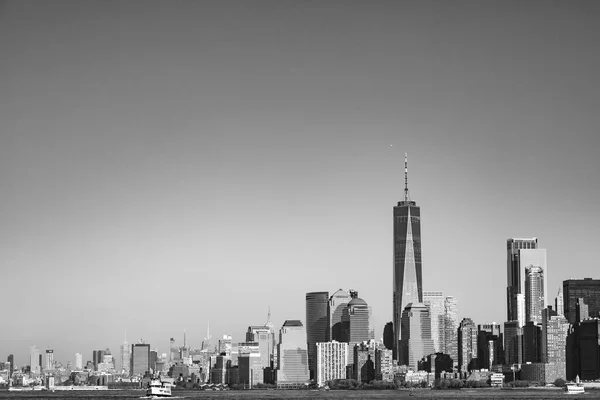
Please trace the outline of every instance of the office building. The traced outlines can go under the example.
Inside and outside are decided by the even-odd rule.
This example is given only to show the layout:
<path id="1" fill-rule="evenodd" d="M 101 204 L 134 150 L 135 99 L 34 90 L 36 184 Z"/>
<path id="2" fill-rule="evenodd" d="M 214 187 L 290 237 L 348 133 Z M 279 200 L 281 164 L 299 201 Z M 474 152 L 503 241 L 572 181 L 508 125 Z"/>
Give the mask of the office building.
<path id="1" fill-rule="evenodd" d="M 54 351 L 51 349 L 47 349 L 46 352 L 45 357 L 44 370 L 46 371 L 50 371 L 54 370 Z"/>
<path id="2" fill-rule="evenodd" d="M 263 368 L 272 368 L 276 350 L 275 335 L 273 329 L 273 325 L 271 321 L 270 310 L 269 311 L 267 321 L 264 325 L 253 326 L 249 326 L 246 335 L 246 342 L 255 342 L 259 345 L 261 360 L 261 364 Z"/>
<path id="3" fill-rule="evenodd" d="M 10 366 L 9 369 L 9 377 L 11 377 L 15 368 L 14 367 L 14 356 L 13 354 L 9 354 L 7 358 L 7 362 L 8 362 Z"/>
<path id="4" fill-rule="evenodd" d="M 564 311 L 569 323 L 574 324 L 576 321 L 576 306 L 578 298 L 582 298 L 585 303 L 588 307 L 588 312 L 590 317 L 599 317 L 600 309 L 600 279 L 585 278 L 583 279 L 571 279 L 563 281 L 563 293 Z"/>
<path id="5" fill-rule="evenodd" d="M 518 303 L 518 294 L 525 294 L 525 268 L 533 266 L 541 268 L 544 272 L 545 276 L 543 287 L 544 298 L 542 308 L 547 304 L 546 296 L 547 292 L 547 273 L 546 250 L 538 248 L 538 239 L 534 237 L 532 238 L 511 238 L 507 240 L 507 321 L 521 321 L 527 319 L 521 313 Z"/>
<path id="6" fill-rule="evenodd" d="M 41 367 L 42 363 L 40 357 L 41 359 L 41 352 L 35 345 L 30 347 L 30 370 L 32 374 L 40 374 L 41 372 Z"/>
<path id="7" fill-rule="evenodd" d="M 81 371 L 83 368 L 83 361 L 82 354 L 80 353 L 75 353 L 75 370 L 77 371 Z"/>
<path id="8" fill-rule="evenodd" d="M 552 382 L 559 378 L 566 379 L 566 366 L 567 358 L 566 353 L 567 343 L 567 339 L 569 331 L 569 324 L 564 315 L 556 315 L 556 312 L 548 308 L 543 311 L 542 338 L 542 362 L 548 364 L 546 369 L 547 373 L 547 377 L 546 382 Z"/>
<path id="9" fill-rule="evenodd" d="M 542 340 L 542 335 L 541 326 L 536 324 L 532 321 L 528 321 L 522 329 L 523 333 L 523 363 L 537 363 L 541 362 L 542 358 L 541 352 Z"/>
<path id="10" fill-rule="evenodd" d="M 431 321 L 431 326 L 432 338 L 435 352 L 442 352 L 446 351 L 445 342 L 445 337 L 446 333 L 445 326 L 445 299 L 441 291 L 423 291 L 423 302 L 429 309 Z"/>
<path id="11" fill-rule="evenodd" d="M 169 362 L 173 363 L 177 362 L 178 359 L 179 361 L 179 349 L 174 338 L 170 338 L 169 345 Z"/>
<path id="12" fill-rule="evenodd" d="M 244 342 L 242 343 L 238 343 L 238 361 L 239 383 L 250 385 L 250 387 L 255 385 L 264 383 L 263 367 L 261 361 L 261 356 L 259 343 L 255 342 Z"/>
<path id="13" fill-rule="evenodd" d="M 350 292 L 340 289 L 330 297 L 329 302 L 330 338 L 331 340 L 335 340 L 341 342 L 348 342 L 347 333 L 348 327 L 343 325 L 343 317 L 347 310 L 347 305 L 352 299 Z"/>
<path id="14" fill-rule="evenodd" d="M 478 368 L 492 370 L 493 365 L 501 365 L 504 363 L 503 344 L 503 337 L 500 331 L 500 325 L 494 322 L 491 323 L 478 325 L 477 354 Z"/>
<path id="15" fill-rule="evenodd" d="M 433 353 L 433 341 L 431 338 L 431 324 L 428 307 L 421 303 L 409 303 L 406 307 L 403 313 L 401 321 L 402 338 L 399 344 L 398 352 L 399 356 L 399 364 L 406 365 L 416 371 L 418 370 L 418 362 L 424 357 Z"/>
<path id="16" fill-rule="evenodd" d="M 347 312 L 344 313 L 342 321 L 344 326 L 347 327 L 347 332 L 346 336 L 351 349 L 356 344 L 373 339 L 371 328 L 370 319 L 371 311 L 366 301 L 358 297 L 358 292 L 351 291 L 352 299 L 347 305 Z"/>
<path id="17" fill-rule="evenodd" d="M 544 270 L 540 267 L 531 265 L 526 267 L 525 268 L 525 296 L 526 318 L 526 322 L 533 322 L 536 324 L 542 324 L 542 311 L 545 307 L 544 300 Z"/>
<path id="18" fill-rule="evenodd" d="M 478 330 L 471 318 L 463 318 L 458 327 L 458 367 L 460 372 L 464 373 L 470 370 L 469 366 L 472 360 L 477 358 L 477 340 Z"/>
<path id="19" fill-rule="evenodd" d="M 232 356 L 231 355 L 232 349 L 232 337 L 229 335 L 223 335 L 222 339 L 219 339 L 218 346 L 218 352 L 219 354 L 223 354 L 228 357 Z M 254 341 L 254 337 L 250 340 L 246 339 L 246 341 Z M 249 326 L 249 328 L 249 333 L 251 330 Z"/>
<path id="20" fill-rule="evenodd" d="M 393 323 L 395 331 L 394 340 L 394 356 L 398 355 L 399 344 L 403 330 L 401 322 L 405 308 L 409 304 L 422 304 L 423 300 L 422 291 L 423 286 L 422 279 L 421 238 L 420 209 L 415 202 L 410 200 L 407 182 L 407 159 L 405 155 L 405 177 L 404 200 L 399 202 L 393 209 L 393 241 L 394 245 L 393 252 L 393 306 L 394 318 Z"/>
<path id="21" fill-rule="evenodd" d="M 317 362 L 317 357 L 316 342 L 327 342 L 330 340 L 329 305 L 329 292 L 311 292 L 306 294 L 306 330 L 308 345 L 308 355 L 310 378 L 315 379 L 316 366 Z"/>
<path id="22" fill-rule="evenodd" d="M 576 323 L 580 322 L 590 317 L 589 311 L 589 307 L 585 302 L 583 298 L 578 298 L 576 302 Z"/>
<path id="23" fill-rule="evenodd" d="M 458 344 L 457 331 L 458 327 L 457 304 L 457 300 L 452 296 L 446 296 L 444 303 L 444 324 L 445 338 L 444 342 L 445 346 L 444 353 L 449 355 L 457 368 L 458 365 Z"/>
<path id="24" fill-rule="evenodd" d="M 126 339 L 121 345 L 120 348 L 121 373 L 126 376 L 129 376 L 131 371 L 131 349 Z"/>
<path id="25" fill-rule="evenodd" d="M 346 379 L 346 367 L 348 364 L 348 343 L 333 341 L 329 342 L 320 342 L 316 343 L 316 352 L 317 356 L 316 371 L 316 382 L 319 387 L 323 386 L 328 381 L 336 379 Z"/>
<path id="26" fill-rule="evenodd" d="M 391 322 L 386 323 L 384 327 L 383 334 L 383 343 L 386 348 L 392 350 L 394 347 L 394 333 L 393 322 L 389 321 Z"/>
<path id="27" fill-rule="evenodd" d="M 523 364 L 522 354 L 523 356 L 523 338 L 522 327 L 520 327 L 518 321 L 508 321 L 504 323 L 504 341 L 505 363 L 508 365 Z"/>
<path id="28" fill-rule="evenodd" d="M 146 344 L 142 342 L 136 344 L 132 344 L 131 351 L 131 359 L 130 370 L 131 376 L 143 376 L 151 371 L 150 364 L 150 344 Z"/>
<path id="29" fill-rule="evenodd" d="M 578 375 L 581 380 L 595 380 L 600 378 L 600 319 L 596 318 L 585 320 L 571 325 L 567 341 L 567 380 L 574 380 Z"/>
<path id="30" fill-rule="evenodd" d="M 294 388 L 303 386 L 309 379 L 308 361 L 306 332 L 302 323 L 298 320 L 286 320 L 280 330 L 278 349 L 277 353 L 278 357 L 277 384 L 277 388 Z"/>

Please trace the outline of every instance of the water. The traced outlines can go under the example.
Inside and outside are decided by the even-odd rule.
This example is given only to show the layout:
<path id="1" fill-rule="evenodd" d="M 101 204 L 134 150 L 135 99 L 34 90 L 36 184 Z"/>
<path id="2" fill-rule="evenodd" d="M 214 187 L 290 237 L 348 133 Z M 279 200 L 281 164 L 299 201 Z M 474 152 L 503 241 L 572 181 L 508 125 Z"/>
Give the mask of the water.
<path id="1" fill-rule="evenodd" d="M 174 392 L 172 399 L 207 399 L 240 400 L 279 399 L 286 400 L 319 398 L 320 399 L 435 399 L 439 398 L 454 399 L 550 399 L 574 398 L 600 399 L 600 390 L 587 390 L 585 394 L 579 395 L 567 395 L 563 390 L 549 389 L 520 389 L 512 390 L 487 388 L 480 389 L 442 390 L 416 389 L 412 391 L 406 390 L 364 390 L 342 391 L 287 390 L 205 391 L 178 391 Z M 0 399 L 26 399 L 47 400 L 70 399 L 101 400 L 109 400 L 114 399 L 123 400 L 136 399 L 134 400 L 147 399 L 145 392 L 140 390 L 111 390 L 99 392 L 16 392 L 0 391 Z"/>

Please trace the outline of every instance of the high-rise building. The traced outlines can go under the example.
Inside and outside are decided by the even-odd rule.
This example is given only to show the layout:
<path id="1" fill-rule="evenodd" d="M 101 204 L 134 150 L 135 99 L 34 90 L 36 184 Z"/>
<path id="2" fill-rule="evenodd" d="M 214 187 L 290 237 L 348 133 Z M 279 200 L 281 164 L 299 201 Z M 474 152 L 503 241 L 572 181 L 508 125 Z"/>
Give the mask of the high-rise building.
<path id="1" fill-rule="evenodd" d="M 432 338 L 434 346 L 434 352 L 446 352 L 445 339 L 446 335 L 445 324 L 445 299 L 441 291 L 423 291 L 423 302 L 429 309 L 431 321 L 431 326 Z"/>
<path id="2" fill-rule="evenodd" d="M 573 381 L 578 375 L 581 380 L 595 380 L 600 378 L 600 319 L 594 318 L 575 323 L 571 326 L 567 340 L 567 369 L 566 378 Z"/>
<path id="3" fill-rule="evenodd" d="M 14 356 L 13 354 L 9 354 L 7 358 L 7 361 L 10 365 L 9 373 L 9 377 L 11 377 L 13 373 L 14 369 Z"/>
<path id="4" fill-rule="evenodd" d="M 534 237 L 532 238 L 511 238 L 507 240 L 507 320 L 511 321 L 515 320 L 520 321 L 526 318 L 520 314 L 520 308 L 517 301 L 518 294 L 524 294 L 525 290 L 525 268 L 531 266 L 540 267 L 544 272 L 545 276 L 543 290 L 544 293 L 543 308 L 547 302 L 545 297 L 547 293 L 547 273 L 546 250 L 538 248 L 538 239 Z"/>
<path id="5" fill-rule="evenodd" d="M 536 324 L 542 324 L 542 311 L 544 308 L 544 272 L 541 267 L 530 265 L 525 268 L 525 295 L 526 317 L 526 322 L 533 322 Z"/>
<path id="6" fill-rule="evenodd" d="M 533 363 L 537 363 L 541 362 L 542 357 L 541 353 L 542 343 L 542 336 L 541 325 L 536 324 L 532 321 L 528 321 L 522 329 L 523 333 L 523 362 L 526 363 L 530 362 Z"/>
<path id="7" fill-rule="evenodd" d="M 477 327 L 474 323 L 471 318 L 463 318 L 459 325 L 458 332 L 458 363 L 459 371 L 462 373 L 469 371 L 469 365 L 473 359 L 477 359 L 477 336 L 478 332 Z"/>
<path id="8" fill-rule="evenodd" d="M 386 348 L 390 350 L 394 349 L 394 333 L 393 322 L 389 321 L 391 322 L 386 323 L 384 327 L 383 334 L 383 343 Z"/>
<path id="9" fill-rule="evenodd" d="M 176 342 L 174 338 L 170 338 L 169 345 L 169 351 L 170 349 L 169 356 L 169 362 L 173 363 L 180 358 L 179 357 L 179 350 L 176 344 Z"/>
<path id="10" fill-rule="evenodd" d="M 578 298 L 582 298 L 588 306 L 588 312 L 591 317 L 600 317 L 600 279 L 585 278 L 583 279 L 571 279 L 563 281 L 563 288 L 564 310 L 565 315 L 570 323 L 573 324 L 576 322 L 576 306 Z"/>
<path id="11" fill-rule="evenodd" d="M 348 343 L 333 341 L 330 342 L 320 342 L 316 343 L 317 355 L 316 382 L 319 387 L 323 386 L 328 381 L 336 379 L 346 379 L 346 367 L 348 364 Z"/>
<path id="12" fill-rule="evenodd" d="M 399 340 L 402 339 L 402 331 L 401 322 L 404 310 L 408 304 L 422 304 L 423 300 L 422 291 L 422 278 L 421 241 L 420 209 L 415 202 L 410 200 L 407 182 L 407 158 L 405 154 L 405 177 L 404 200 L 399 202 L 393 209 L 393 221 L 394 247 L 393 252 L 394 256 L 393 281 L 393 309 L 395 334 L 394 339 L 394 355 L 398 355 Z"/>
<path id="13" fill-rule="evenodd" d="M 300 320 L 286 320 L 280 330 L 278 349 L 277 387 L 282 388 L 290 387 L 291 388 L 303 386 L 309 379 L 306 331 Z"/>
<path id="14" fill-rule="evenodd" d="M 590 317 L 588 304 L 586 304 L 584 299 L 582 298 L 578 298 L 576 302 L 576 323 L 584 320 Z"/>
<path id="15" fill-rule="evenodd" d="M 366 301 L 358 297 L 358 293 L 354 291 L 351 293 L 353 297 L 351 301 L 347 305 L 347 312 L 344 313 L 343 318 L 343 325 L 347 327 L 347 340 L 351 348 L 356 344 L 373 339 L 371 330 L 370 329 L 370 315 L 371 311 Z"/>
<path id="16" fill-rule="evenodd" d="M 504 363 L 503 344 L 503 337 L 500 331 L 500 325 L 494 322 L 491 323 L 478 325 L 477 354 L 478 364 L 478 368 L 482 370 L 482 368 L 491 370 L 493 365 L 501 365 Z"/>
<path id="17" fill-rule="evenodd" d="M 150 372 L 150 344 L 146 344 L 140 341 L 140 343 L 132 344 L 131 351 L 131 361 L 130 372 L 132 376 L 144 376 L 145 374 Z"/>
<path id="18" fill-rule="evenodd" d="M 30 370 L 32 374 L 40 374 L 41 372 L 41 359 L 40 361 L 41 354 L 39 349 L 38 349 L 35 345 L 30 347 Z"/>
<path id="19" fill-rule="evenodd" d="M 259 343 L 255 342 L 246 342 L 242 343 L 238 343 L 238 351 L 239 383 L 251 385 L 262 384 L 264 380 L 263 368 L 261 362 L 261 356 Z"/>
<path id="20" fill-rule="evenodd" d="M 522 356 L 523 352 L 522 346 L 523 344 L 522 328 L 517 321 L 508 321 L 504 323 L 504 342 L 505 362 L 507 365 L 522 364 L 523 362 Z"/>
<path id="21" fill-rule="evenodd" d="M 545 309 L 543 314 L 542 335 L 542 344 L 543 348 L 542 353 L 542 362 L 553 364 L 563 364 L 563 379 L 564 375 L 566 366 L 566 349 L 569 326 L 568 320 L 562 315 L 553 315 L 554 313 L 549 309 Z"/>
<path id="22" fill-rule="evenodd" d="M 306 294 L 306 330 L 308 345 L 308 356 L 310 376 L 311 380 L 315 378 L 317 359 L 317 355 L 316 342 L 327 342 L 330 340 L 329 336 L 330 332 L 329 313 L 329 292 L 311 292 Z"/>
<path id="23" fill-rule="evenodd" d="M 452 359 L 455 367 L 458 367 L 458 344 L 457 331 L 458 327 L 457 304 L 457 300 L 452 296 L 446 296 L 444 303 L 444 329 L 445 337 L 444 341 L 445 347 L 444 353 L 449 355 Z"/>
<path id="24" fill-rule="evenodd" d="M 416 371 L 418 370 L 418 362 L 424 357 L 433 353 L 433 341 L 431 338 L 431 323 L 428 308 L 422 303 L 409 303 L 406 307 L 402 315 L 401 324 L 401 339 L 398 347 L 399 361 L 400 365 L 406 365 Z"/>
<path id="25" fill-rule="evenodd" d="M 555 299 L 555 310 L 558 316 L 563 316 L 565 315 L 564 304 L 564 300 L 562 291 L 562 287 L 559 287 L 557 295 Z"/>
<path id="26" fill-rule="evenodd" d="M 129 376 L 131 371 L 131 349 L 125 337 L 124 342 L 120 345 L 120 351 L 121 373 L 126 376 Z"/>
<path id="27" fill-rule="evenodd" d="M 44 368 L 45 371 L 50 371 L 54 370 L 54 351 L 51 349 L 47 349 L 46 352 Z"/>
<path id="28" fill-rule="evenodd" d="M 81 371 L 83 368 L 83 361 L 82 354 L 80 353 L 75 353 L 75 370 L 77 371 Z"/>
<path id="29" fill-rule="evenodd" d="M 220 354 L 225 354 L 225 356 L 229 357 L 231 356 L 232 348 L 232 337 L 229 335 L 223 335 L 222 339 L 219 339 L 218 352 Z M 250 340 L 253 341 L 255 340 Z"/>
<path id="30" fill-rule="evenodd" d="M 353 346 L 353 369 L 352 378 L 359 382 L 368 383 L 375 379 L 375 353 L 376 347 L 372 341 L 370 342 L 362 342 Z"/>
<path id="31" fill-rule="evenodd" d="M 264 325 L 249 326 L 246 335 L 246 342 L 257 342 L 259 346 L 261 358 L 261 364 L 263 368 L 273 368 L 274 356 L 276 349 L 276 341 L 272 323 L 270 309 L 269 310 L 267 321 Z"/>
<path id="32" fill-rule="evenodd" d="M 348 342 L 347 333 L 347 326 L 344 326 L 343 318 L 345 313 L 347 313 L 347 305 L 352 299 L 350 292 L 340 289 L 330 297 L 329 302 L 330 339 L 342 342 Z"/>

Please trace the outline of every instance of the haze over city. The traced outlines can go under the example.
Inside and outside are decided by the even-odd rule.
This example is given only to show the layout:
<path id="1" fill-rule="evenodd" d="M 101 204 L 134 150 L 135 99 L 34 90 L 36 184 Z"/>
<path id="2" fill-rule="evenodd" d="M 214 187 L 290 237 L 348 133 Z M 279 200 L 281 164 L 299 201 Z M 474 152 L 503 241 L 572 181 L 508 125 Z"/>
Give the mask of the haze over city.
<path id="1" fill-rule="evenodd" d="M 201 2 L 0 1 L 0 266 L 4 313 L 0 354 L 14 353 L 17 366 L 27 362 L 29 345 L 54 348 L 57 360 L 69 361 L 77 351 L 89 360 L 92 349 L 110 348 L 116 354 L 126 329 L 129 343 L 141 338 L 165 353 L 171 336 L 181 341 L 185 329 L 190 346 L 199 347 L 209 320 L 212 337 L 230 334 L 240 342 L 248 325 L 265 323 L 269 306 L 276 329 L 287 319 L 305 320 L 305 292 L 353 288 L 372 308 L 376 339 L 392 316 L 392 208 L 404 195 L 404 152 L 408 153 L 408 182 L 411 198 L 421 207 L 423 290 L 439 290 L 458 299 L 458 315 L 481 323 L 506 319 L 506 238 L 536 236 L 548 256 L 548 299 L 553 299 L 564 278 L 598 277 L 600 170 L 600 103 L 599 2 L 563 2 L 465 2 L 327 1 Z"/>

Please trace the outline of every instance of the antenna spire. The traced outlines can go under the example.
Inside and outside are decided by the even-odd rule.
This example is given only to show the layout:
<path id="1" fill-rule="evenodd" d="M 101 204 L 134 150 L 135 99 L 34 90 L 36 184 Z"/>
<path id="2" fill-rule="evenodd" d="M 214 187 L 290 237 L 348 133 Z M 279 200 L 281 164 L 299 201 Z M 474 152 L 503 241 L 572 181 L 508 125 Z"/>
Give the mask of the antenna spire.
<path id="1" fill-rule="evenodd" d="M 408 181 L 408 176 L 407 157 L 407 153 L 405 153 L 405 176 L 404 201 L 409 201 Z"/>

